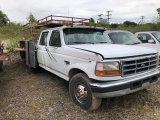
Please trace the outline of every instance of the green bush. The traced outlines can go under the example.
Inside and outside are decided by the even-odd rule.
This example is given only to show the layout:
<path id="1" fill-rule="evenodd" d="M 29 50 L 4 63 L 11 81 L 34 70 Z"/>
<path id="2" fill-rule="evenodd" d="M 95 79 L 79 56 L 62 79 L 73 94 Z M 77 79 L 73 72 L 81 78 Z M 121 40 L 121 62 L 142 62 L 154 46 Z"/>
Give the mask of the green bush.
<path id="1" fill-rule="evenodd" d="M 111 27 L 108 29 L 115 30 L 126 30 L 131 32 L 134 33 L 141 31 L 160 31 L 160 23 L 154 24 L 156 23 L 149 23 L 145 24 L 141 24 L 136 26 L 128 26 L 128 27 L 122 24 L 119 24 L 118 27 L 115 28 Z"/>

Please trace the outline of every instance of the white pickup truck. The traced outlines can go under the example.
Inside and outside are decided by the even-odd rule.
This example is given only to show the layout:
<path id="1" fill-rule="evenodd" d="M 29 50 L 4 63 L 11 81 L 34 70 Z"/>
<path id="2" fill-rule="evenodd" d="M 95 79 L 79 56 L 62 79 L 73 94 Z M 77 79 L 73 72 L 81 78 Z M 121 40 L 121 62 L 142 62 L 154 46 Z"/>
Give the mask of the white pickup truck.
<path id="1" fill-rule="evenodd" d="M 112 30 L 110 31 L 105 31 L 105 35 L 107 35 L 107 36 L 113 44 L 119 44 L 132 45 L 136 45 L 152 48 L 157 50 L 158 51 L 159 59 L 160 57 L 160 45 L 159 41 L 160 37 L 160 32 L 156 31 L 144 32 L 137 32 L 134 36 L 134 34 L 128 31 L 120 30 Z M 160 60 L 159 62 L 159 66 L 158 67 L 160 71 Z"/>
<path id="2" fill-rule="evenodd" d="M 69 82 L 69 91 L 71 98 L 75 104 L 81 107 L 82 109 L 90 111 L 96 109 L 100 106 L 102 98 L 113 97 L 120 96 L 135 92 L 143 89 L 150 85 L 158 82 L 158 76 L 159 72 L 157 67 L 158 59 L 158 55 L 156 50 L 139 46 L 132 46 L 122 45 L 110 44 L 110 41 L 104 34 L 105 29 L 96 28 L 80 26 L 75 27 L 64 26 L 62 27 L 57 27 L 45 30 L 42 31 L 38 41 L 25 41 L 25 53 L 22 57 L 26 59 L 26 63 L 33 68 L 41 67 L 48 71 L 57 75 L 65 80 Z"/>
<path id="3" fill-rule="evenodd" d="M 144 42 L 143 46 L 148 46 L 148 47 L 156 49 L 159 53 L 159 57 L 160 55 L 160 31 L 147 31 L 143 32 L 138 32 L 134 34 L 138 37 L 136 38 L 140 38 L 139 39 L 143 44 Z"/>
<path id="4" fill-rule="evenodd" d="M 142 32 L 138 32 L 134 34 L 144 43 L 157 44 L 155 45 L 160 46 L 160 31 L 146 31 Z"/>

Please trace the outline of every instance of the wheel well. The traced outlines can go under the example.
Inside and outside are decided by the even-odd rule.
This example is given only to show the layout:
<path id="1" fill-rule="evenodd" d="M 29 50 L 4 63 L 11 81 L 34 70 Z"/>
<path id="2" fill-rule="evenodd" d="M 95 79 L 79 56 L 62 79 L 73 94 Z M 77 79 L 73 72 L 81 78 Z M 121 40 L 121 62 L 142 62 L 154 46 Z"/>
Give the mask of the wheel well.
<path id="1" fill-rule="evenodd" d="M 83 73 L 87 74 L 85 72 L 79 69 L 73 68 L 75 69 L 71 69 L 69 73 L 69 81 L 75 74 L 79 73 Z"/>

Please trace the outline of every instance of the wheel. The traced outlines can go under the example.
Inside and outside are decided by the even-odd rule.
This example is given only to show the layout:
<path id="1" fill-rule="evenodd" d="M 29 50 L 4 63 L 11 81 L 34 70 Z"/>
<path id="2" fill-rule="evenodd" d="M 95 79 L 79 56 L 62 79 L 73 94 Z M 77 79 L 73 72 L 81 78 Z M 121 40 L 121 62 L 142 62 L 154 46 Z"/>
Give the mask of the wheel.
<path id="1" fill-rule="evenodd" d="M 89 111 L 96 110 L 101 104 L 101 100 L 103 99 L 94 97 L 90 88 L 88 81 L 90 80 L 87 76 L 87 75 L 83 73 L 79 73 L 75 75 L 71 78 L 69 85 L 69 91 L 72 101 L 77 105 L 83 109 Z"/>
<path id="2" fill-rule="evenodd" d="M 0 71 L 4 70 L 3 69 L 3 61 L 0 61 Z"/>

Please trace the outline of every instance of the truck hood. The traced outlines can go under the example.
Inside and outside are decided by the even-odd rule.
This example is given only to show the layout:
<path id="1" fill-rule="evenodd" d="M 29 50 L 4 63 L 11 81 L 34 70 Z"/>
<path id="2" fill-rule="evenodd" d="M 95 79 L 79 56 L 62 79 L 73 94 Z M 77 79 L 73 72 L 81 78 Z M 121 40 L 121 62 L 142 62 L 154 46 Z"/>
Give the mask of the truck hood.
<path id="1" fill-rule="evenodd" d="M 148 43 L 143 43 L 141 44 L 137 44 L 137 45 L 142 46 L 149 47 L 147 48 L 152 48 L 158 51 L 159 56 L 160 54 L 160 45 Z"/>
<path id="2" fill-rule="evenodd" d="M 149 54 L 156 53 L 158 52 L 154 49 L 146 47 L 131 45 L 127 45 L 111 44 L 84 44 L 82 45 L 71 45 L 70 47 L 72 48 L 81 50 L 91 52 L 100 54 L 103 58 L 114 58 L 134 56 Z"/>

